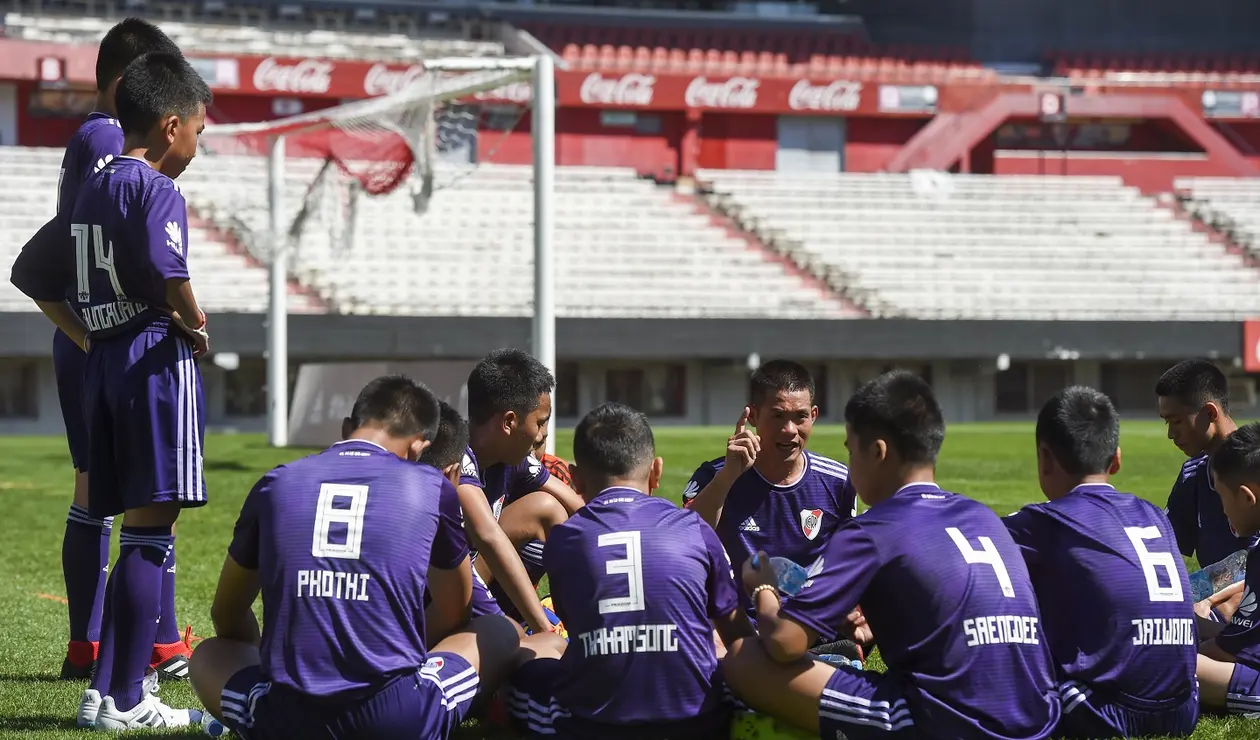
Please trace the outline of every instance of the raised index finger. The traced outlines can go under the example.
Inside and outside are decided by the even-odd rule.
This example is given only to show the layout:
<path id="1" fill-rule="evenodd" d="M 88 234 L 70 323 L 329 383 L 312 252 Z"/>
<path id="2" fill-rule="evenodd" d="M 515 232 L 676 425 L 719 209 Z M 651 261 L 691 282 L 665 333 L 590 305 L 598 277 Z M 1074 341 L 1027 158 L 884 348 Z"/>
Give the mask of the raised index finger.
<path id="1" fill-rule="evenodd" d="M 742 434 L 745 430 L 746 425 L 750 414 L 750 407 L 745 406 L 737 423 L 735 433 L 737 435 Z"/>

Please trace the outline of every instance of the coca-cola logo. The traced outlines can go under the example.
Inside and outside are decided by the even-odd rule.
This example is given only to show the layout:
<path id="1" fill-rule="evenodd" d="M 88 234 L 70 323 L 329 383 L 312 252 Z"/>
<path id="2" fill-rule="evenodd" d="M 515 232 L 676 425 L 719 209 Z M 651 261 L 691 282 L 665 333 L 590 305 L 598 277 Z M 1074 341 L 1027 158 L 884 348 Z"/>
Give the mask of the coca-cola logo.
<path id="1" fill-rule="evenodd" d="M 375 63 L 367 72 L 364 78 L 363 85 L 364 92 L 368 97 L 398 93 L 403 90 L 421 78 L 425 73 L 424 65 L 415 65 L 402 69 L 393 69 L 384 64 Z"/>
<path id="2" fill-rule="evenodd" d="M 596 104 L 630 106 L 649 106 L 653 99 L 656 76 L 632 73 L 613 78 L 605 78 L 598 73 L 591 73 L 584 79 L 579 92 L 582 102 L 588 104 Z"/>
<path id="3" fill-rule="evenodd" d="M 273 91 L 291 93 L 327 94 L 331 86 L 331 74 L 334 68 L 333 63 L 321 60 L 304 59 L 294 64 L 282 64 L 271 56 L 261 61 L 253 73 L 253 85 L 259 91 Z"/>
<path id="4" fill-rule="evenodd" d="M 826 85 L 814 85 L 805 79 L 800 79 L 790 90 L 788 99 L 789 107 L 794 110 L 839 111 L 853 111 L 859 107 L 862 87 L 862 82 L 836 80 Z"/>
<path id="5" fill-rule="evenodd" d="M 756 107 L 760 80 L 744 77 L 733 77 L 723 82 L 711 82 L 702 76 L 693 79 L 688 85 L 685 92 L 685 103 L 690 107 L 725 108 L 750 109 Z"/>
<path id="6" fill-rule="evenodd" d="M 516 103 L 529 103 L 532 99 L 532 87 L 530 83 L 524 82 L 514 82 L 492 90 L 475 93 L 474 98 L 478 100 L 505 101 Z"/>

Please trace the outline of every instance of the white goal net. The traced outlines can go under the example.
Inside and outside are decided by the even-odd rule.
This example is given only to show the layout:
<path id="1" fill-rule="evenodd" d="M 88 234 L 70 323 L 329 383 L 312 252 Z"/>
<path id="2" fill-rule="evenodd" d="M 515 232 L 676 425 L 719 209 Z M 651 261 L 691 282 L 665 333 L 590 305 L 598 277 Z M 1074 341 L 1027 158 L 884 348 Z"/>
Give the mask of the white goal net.
<path id="1" fill-rule="evenodd" d="M 268 347 L 268 400 L 271 444 L 287 445 L 287 315 L 295 299 L 307 301 L 300 310 L 346 314 L 431 315 L 453 305 L 450 296 L 469 295 L 447 283 L 475 278 L 466 250 L 482 250 L 484 265 L 518 270 L 533 262 L 534 282 L 523 295 L 493 296 L 495 304 L 458 307 L 451 315 L 534 315 L 531 350 L 547 366 L 555 369 L 551 194 L 554 189 L 554 68 L 551 56 L 527 57 L 426 60 L 426 71 L 398 93 L 261 123 L 211 124 L 201 137 L 201 154 L 179 181 L 193 211 L 269 268 Z M 514 165 L 485 165 L 505 145 Z"/>

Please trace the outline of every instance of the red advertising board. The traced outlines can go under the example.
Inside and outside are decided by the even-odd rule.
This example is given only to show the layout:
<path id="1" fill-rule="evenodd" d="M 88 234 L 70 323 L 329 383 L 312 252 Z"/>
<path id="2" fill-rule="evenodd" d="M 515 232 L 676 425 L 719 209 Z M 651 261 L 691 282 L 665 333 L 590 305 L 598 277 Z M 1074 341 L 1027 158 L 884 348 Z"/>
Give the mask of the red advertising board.
<path id="1" fill-rule="evenodd" d="M 1256 320 L 1248 320 L 1243 323 L 1243 362 L 1245 371 L 1251 373 L 1260 373 L 1260 319 Z"/>

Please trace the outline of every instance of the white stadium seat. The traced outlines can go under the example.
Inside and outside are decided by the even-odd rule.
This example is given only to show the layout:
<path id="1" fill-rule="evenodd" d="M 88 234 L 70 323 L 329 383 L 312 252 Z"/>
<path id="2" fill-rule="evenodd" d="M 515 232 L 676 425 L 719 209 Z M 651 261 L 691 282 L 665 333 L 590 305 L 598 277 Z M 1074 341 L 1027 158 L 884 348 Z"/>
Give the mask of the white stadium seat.
<path id="1" fill-rule="evenodd" d="M 877 315 L 935 318 L 1070 319 L 1237 319 L 1260 314 L 1260 274 L 1177 216 L 1115 177 L 996 176 L 931 173 L 889 174 L 783 174 L 768 172 L 705 170 L 697 174 L 715 204 L 749 228 L 805 260 L 839 272 L 850 293 L 861 296 Z M 1252 217 L 1260 220 L 1260 191 L 1253 188 L 1249 207 Z"/>

